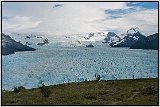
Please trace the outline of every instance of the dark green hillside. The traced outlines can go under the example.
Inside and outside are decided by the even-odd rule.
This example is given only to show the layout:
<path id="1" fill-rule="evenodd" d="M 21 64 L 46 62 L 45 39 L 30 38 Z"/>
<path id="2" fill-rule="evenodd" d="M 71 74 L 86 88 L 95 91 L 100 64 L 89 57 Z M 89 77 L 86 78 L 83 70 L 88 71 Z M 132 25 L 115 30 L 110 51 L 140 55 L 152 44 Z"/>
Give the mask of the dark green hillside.
<path id="1" fill-rule="evenodd" d="M 145 79 L 125 80 L 120 80 L 100 81 L 91 81 L 87 82 L 75 83 L 66 84 L 49 86 L 47 87 L 50 89 L 51 93 L 49 97 L 43 97 L 40 88 L 33 89 L 29 89 L 21 90 L 20 92 L 16 93 L 9 91 L 2 91 L 2 105 L 158 105 L 158 78 L 154 78 L 156 79 Z"/>

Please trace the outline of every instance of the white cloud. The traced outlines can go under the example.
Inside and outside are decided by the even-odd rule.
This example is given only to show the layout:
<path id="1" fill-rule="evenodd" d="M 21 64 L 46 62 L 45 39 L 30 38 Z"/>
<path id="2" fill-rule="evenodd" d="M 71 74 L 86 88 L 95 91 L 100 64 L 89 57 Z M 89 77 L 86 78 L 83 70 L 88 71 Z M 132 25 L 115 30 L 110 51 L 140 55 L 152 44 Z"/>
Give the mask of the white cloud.
<path id="1" fill-rule="evenodd" d="M 101 23 L 106 23 L 104 24 L 99 24 L 101 25 L 103 29 L 116 30 L 120 32 L 118 33 L 123 33 L 125 32 L 132 27 L 139 27 L 143 34 L 148 35 L 158 32 L 158 10 L 154 9 L 156 10 L 147 10 L 141 9 L 143 10 L 139 10 L 135 12 L 126 14 L 120 17 L 121 18 L 112 19 L 108 19 L 104 21 L 98 22 Z"/>
<path id="2" fill-rule="evenodd" d="M 22 18 L 21 21 L 16 19 L 10 19 L 10 21 L 3 21 L 3 29 L 8 30 L 22 30 L 27 31 L 42 32 L 56 34 L 77 33 L 93 32 L 105 30 L 114 30 L 123 33 L 131 27 L 138 27 L 144 32 L 147 34 L 156 32 L 158 28 L 158 11 L 156 10 L 145 10 L 140 8 L 127 6 L 126 2 L 59 2 L 37 3 L 32 2 L 34 3 L 26 3 L 20 4 L 22 3 L 17 3 L 11 4 L 3 10 L 3 14 L 7 16 L 18 16 Z M 105 14 L 104 10 L 111 9 L 111 10 L 118 9 L 127 9 L 130 8 L 134 8 L 138 9 L 135 12 L 126 14 L 121 16 L 120 18 L 110 18 L 110 14 Z M 57 8 L 53 8 L 54 4 L 61 4 L 63 5 Z M 29 17 L 27 18 L 23 17 L 25 16 Z M 15 9 L 13 8 L 16 7 Z"/>
<path id="3" fill-rule="evenodd" d="M 63 3 L 63 6 L 58 8 L 50 9 L 44 12 L 43 16 L 40 18 L 44 17 L 42 18 L 44 19 L 40 25 L 37 29 L 37 30 L 40 29 L 40 31 L 43 31 L 56 34 L 76 33 L 87 32 L 99 31 L 102 29 L 98 27 L 98 23 L 91 23 L 98 20 L 106 19 L 105 18 L 110 16 L 108 15 L 106 15 L 104 11 L 106 9 L 120 9 L 127 8 L 126 3 L 122 2 L 112 3 L 113 2 L 105 3 L 82 3 L 76 3 L 70 2 L 72 3 Z M 46 28 L 48 29 L 43 29 Z"/>
<path id="4" fill-rule="evenodd" d="M 129 14 L 125 16 L 129 21 L 130 19 L 130 25 L 138 26 L 143 32 L 144 34 L 149 35 L 155 33 L 159 32 L 158 31 L 158 10 L 154 10 L 155 9 L 151 10 L 145 10 L 134 12 L 136 13 Z"/>
<path id="5" fill-rule="evenodd" d="M 18 31 L 22 31 L 26 29 L 29 29 L 37 27 L 39 25 L 40 21 L 35 21 L 31 19 L 33 18 L 24 16 L 23 17 L 17 16 L 13 17 L 7 19 L 4 19 L 4 21 L 2 21 L 2 24 L 3 28 L 2 26 L 3 31 L 11 31 L 9 32 Z"/>
<path id="6" fill-rule="evenodd" d="M 93 21 L 103 19 L 106 17 L 107 17 L 104 12 L 104 9 L 118 9 L 125 8 L 127 7 L 125 2 L 120 3 L 122 2 L 112 3 L 113 2 L 105 3 L 95 3 L 97 2 L 90 3 L 84 2 L 86 3 L 80 2 L 62 2 L 63 6 L 58 8 L 52 8 L 55 3 L 37 3 L 37 5 L 33 5 L 36 3 L 22 3 L 24 4 L 18 3 L 10 4 L 10 8 L 13 10 L 7 10 L 6 8 L 6 13 L 7 15 L 11 15 L 32 16 L 34 20 L 39 20 L 42 22 L 34 29 L 31 30 L 44 32 L 51 33 L 59 34 L 72 33 L 78 33 L 85 32 L 98 31 L 100 30 L 96 24 L 92 23 Z M 17 30 L 17 27 L 12 23 L 10 23 L 10 27 L 13 27 L 8 29 Z M 18 26 L 19 25 L 23 26 L 21 22 L 17 21 L 16 25 Z M 27 28 L 26 26 L 26 31 L 30 31 Z M 21 9 L 17 9 L 18 6 Z M 18 27 L 19 31 L 20 29 L 20 27 Z M 15 11 L 14 9 L 13 7 L 15 7 Z M 5 9 L 4 12 L 2 13 L 5 13 Z M 5 23 L 4 28 L 6 25 Z M 39 6 L 39 7 L 37 6 L 38 4 Z"/>

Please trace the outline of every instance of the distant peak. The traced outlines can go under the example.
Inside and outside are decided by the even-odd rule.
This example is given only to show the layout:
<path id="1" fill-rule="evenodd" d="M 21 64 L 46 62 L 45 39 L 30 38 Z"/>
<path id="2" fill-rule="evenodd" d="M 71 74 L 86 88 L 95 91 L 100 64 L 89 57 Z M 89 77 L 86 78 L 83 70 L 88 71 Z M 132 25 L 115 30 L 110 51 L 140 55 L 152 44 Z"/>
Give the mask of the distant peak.
<path id="1" fill-rule="evenodd" d="M 134 28 L 133 26 L 130 30 L 138 31 L 141 30 L 137 27 Z"/>
<path id="2" fill-rule="evenodd" d="M 132 34 L 133 35 L 135 33 L 140 33 L 140 29 L 137 27 L 133 28 L 135 27 L 130 28 L 127 32 L 127 34 Z"/>
<path id="3" fill-rule="evenodd" d="M 107 36 L 111 36 L 112 37 L 116 35 L 114 32 L 108 32 Z"/>

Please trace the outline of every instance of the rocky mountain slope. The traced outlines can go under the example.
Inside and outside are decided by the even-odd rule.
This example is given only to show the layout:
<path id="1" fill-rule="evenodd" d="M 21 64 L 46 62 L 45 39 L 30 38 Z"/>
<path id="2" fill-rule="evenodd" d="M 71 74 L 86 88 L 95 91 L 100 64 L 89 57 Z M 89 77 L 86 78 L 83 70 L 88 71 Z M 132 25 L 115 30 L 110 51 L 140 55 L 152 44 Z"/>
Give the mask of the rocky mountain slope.
<path id="1" fill-rule="evenodd" d="M 9 35 L 4 35 L 6 34 L 2 33 L 2 55 L 6 55 L 13 54 L 16 52 L 21 51 L 34 51 L 35 49 L 30 47 L 26 45 L 21 44 L 23 43 L 17 42 L 10 37 Z"/>
<path id="2" fill-rule="evenodd" d="M 142 40 L 137 41 L 137 42 L 130 47 L 130 49 L 153 49 L 158 50 L 158 33 L 156 33 L 154 34 L 149 36 Z"/>

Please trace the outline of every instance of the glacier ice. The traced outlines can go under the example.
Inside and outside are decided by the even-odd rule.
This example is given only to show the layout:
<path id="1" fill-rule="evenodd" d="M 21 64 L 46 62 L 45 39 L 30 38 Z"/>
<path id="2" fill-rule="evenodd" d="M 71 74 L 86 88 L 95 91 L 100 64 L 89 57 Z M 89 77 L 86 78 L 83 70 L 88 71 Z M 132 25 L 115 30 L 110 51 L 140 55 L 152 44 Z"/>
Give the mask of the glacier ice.
<path id="1" fill-rule="evenodd" d="M 59 84 L 71 82 L 80 82 L 86 80 L 84 79 L 91 80 L 95 80 L 95 73 L 101 74 L 101 79 L 105 80 L 126 79 L 131 79 L 134 73 L 134 78 L 153 78 L 158 77 L 158 50 L 146 50 L 134 49 L 134 50 L 126 48 L 109 48 L 104 45 L 102 46 L 96 46 L 93 48 L 88 48 L 80 46 L 74 47 L 70 47 L 50 46 L 54 44 L 52 44 L 41 47 L 36 46 L 37 50 L 33 52 L 16 52 L 16 54 L 8 55 L 6 56 L 2 56 L 2 89 L 12 90 L 16 86 L 23 86 L 29 88 L 38 87 L 39 82 L 42 81 L 47 85 Z"/>

